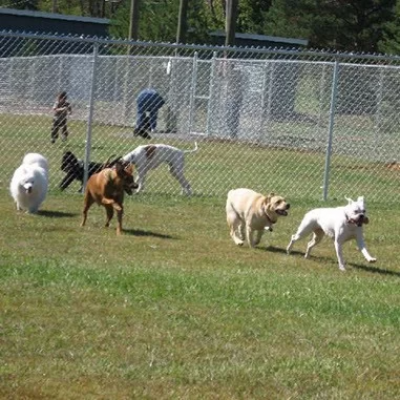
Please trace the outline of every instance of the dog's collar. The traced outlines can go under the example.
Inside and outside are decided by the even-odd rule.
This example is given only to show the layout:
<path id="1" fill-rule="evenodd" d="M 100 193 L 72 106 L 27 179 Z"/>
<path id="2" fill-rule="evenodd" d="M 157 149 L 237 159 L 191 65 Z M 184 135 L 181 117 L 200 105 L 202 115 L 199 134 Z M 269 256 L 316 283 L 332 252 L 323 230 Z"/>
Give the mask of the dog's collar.
<path id="1" fill-rule="evenodd" d="M 264 212 L 265 215 L 269 223 L 274 224 L 278 221 L 273 221 L 269 216 L 267 213 L 268 212 Z"/>

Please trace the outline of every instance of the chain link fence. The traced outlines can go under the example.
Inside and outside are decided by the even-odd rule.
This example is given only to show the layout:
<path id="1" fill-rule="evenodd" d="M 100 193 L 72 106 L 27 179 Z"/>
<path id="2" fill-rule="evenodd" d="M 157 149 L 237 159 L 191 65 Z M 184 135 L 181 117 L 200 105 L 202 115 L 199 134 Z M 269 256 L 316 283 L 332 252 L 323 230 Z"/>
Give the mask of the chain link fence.
<path id="1" fill-rule="evenodd" d="M 7 190 L 13 172 L 27 152 L 40 152 L 50 160 L 50 188 L 57 191 L 64 174 L 60 169 L 62 156 L 68 149 L 86 164 L 90 161 L 103 162 L 109 158 L 124 155 L 142 144 L 163 143 L 190 150 L 197 141 L 199 149 L 196 153 L 186 155 L 185 176 L 190 182 L 195 195 L 223 196 L 233 187 L 249 187 L 262 192 L 274 191 L 289 198 L 326 199 L 363 195 L 369 200 L 397 202 L 399 195 L 399 152 L 400 58 L 374 55 L 356 55 L 280 49 L 234 48 L 135 42 L 116 40 L 0 32 L 0 143 L 3 155 L 0 161 L 0 190 Z M 139 92 L 149 88 L 155 89 L 166 103 L 156 113 L 156 126 L 148 126 L 152 141 L 134 134 L 140 114 L 145 108 L 138 100 Z M 60 134 L 55 143 L 50 142 L 54 115 L 53 104 L 60 91 L 66 91 L 73 111 L 68 117 L 68 138 L 63 142 Z M 148 173 L 145 192 L 179 194 L 182 190 L 165 166 Z M 75 181 L 67 191 L 77 191 L 81 185 Z"/>

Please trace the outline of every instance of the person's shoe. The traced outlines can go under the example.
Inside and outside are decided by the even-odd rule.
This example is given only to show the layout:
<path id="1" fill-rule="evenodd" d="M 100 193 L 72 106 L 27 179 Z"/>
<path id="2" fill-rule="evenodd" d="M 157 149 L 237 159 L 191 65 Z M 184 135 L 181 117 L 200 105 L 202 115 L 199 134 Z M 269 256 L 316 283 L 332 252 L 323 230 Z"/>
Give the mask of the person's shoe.
<path id="1" fill-rule="evenodd" d="M 141 136 L 143 138 L 147 139 L 151 139 L 151 137 L 145 129 L 135 128 L 134 132 L 134 136 Z"/>

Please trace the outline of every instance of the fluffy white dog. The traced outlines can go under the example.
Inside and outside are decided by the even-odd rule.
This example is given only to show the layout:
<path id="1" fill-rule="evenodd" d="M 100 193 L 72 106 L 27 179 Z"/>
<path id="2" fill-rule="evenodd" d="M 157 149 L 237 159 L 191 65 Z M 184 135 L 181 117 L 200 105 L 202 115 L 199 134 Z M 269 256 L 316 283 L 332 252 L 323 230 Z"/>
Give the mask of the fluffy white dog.
<path id="1" fill-rule="evenodd" d="M 325 235 L 333 238 L 337 257 L 340 270 L 345 270 L 345 266 L 342 249 L 344 243 L 351 239 L 356 239 L 357 245 L 365 258 L 369 262 L 375 262 L 377 258 L 373 258 L 368 252 L 365 246 L 362 227 L 363 224 L 368 224 L 369 220 L 366 213 L 364 197 L 358 197 L 357 201 L 348 198 L 348 205 L 334 208 L 322 208 L 314 209 L 306 213 L 297 231 L 292 237 L 290 242 L 287 248 L 287 252 L 290 253 L 292 247 L 295 242 L 305 236 L 313 233 L 312 239 L 309 241 L 305 255 L 306 259 L 309 256 L 311 249 L 319 243 Z"/>
<path id="2" fill-rule="evenodd" d="M 16 204 L 17 210 L 25 210 L 30 213 L 36 213 L 46 197 L 48 189 L 48 163 L 45 157 L 37 153 L 27 153 L 24 158 L 21 165 L 14 172 L 10 185 L 10 192 Z"/>
<path id="3" fill-rule="evenodd" d="M 169 170 L 172 176 L 177 179 L 186 195 L 191 195 L 191 186 L 184 176 L 184 168 L 185 154 L 195 152 L 199 149 L 195 141 L 195 148 L 191 150 L 182 150 L 175 147 L 164 144 L 151 144 L 138 146 L 136 149 L 122 157 L 122 161 L 132 163 L 135 165 L 138 176 L 138 187 L 137 192 L 143 190 L 147 173 L 151 170 L 156 168 L 165 162 L 169 166 Z"/>

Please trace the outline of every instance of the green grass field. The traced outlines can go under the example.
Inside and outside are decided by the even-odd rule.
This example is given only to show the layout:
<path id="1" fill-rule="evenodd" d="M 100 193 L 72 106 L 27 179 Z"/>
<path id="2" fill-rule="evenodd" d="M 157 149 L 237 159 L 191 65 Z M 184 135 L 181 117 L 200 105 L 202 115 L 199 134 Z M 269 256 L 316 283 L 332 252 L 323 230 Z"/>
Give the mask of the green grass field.
<path id="1" fill-rule="evenodd" d="M 367 264 L 352 242 L 344 248 L 347 272 L 339 272 L 332 242 L 328 239 L 315 249 L 310 260 L 303 259 L 306 241 L 297 243 L 291 257 L 284 250 L 306 210 L 322 204 L 320 200 L 321 155 L 222 143 L 201 143 L 201 151 L 188 161 L 187 174 L 197 194 L 190 198 L 180 196 L 178 186 L 163 168 L 152 173 L 144 193 L 127 198 L 123 236 L 115 236 L 115 219 L 108 230 L 104 228 L 105 211 L 95 206 L 90 210 L 86 228 L 80 227 L 83 198 L 76 183 L 64 194 L 56 188 L 63 175 L 58 166 L 65 145 L 49 146 L 49 119 L 37 117 L 2 116 L 1 146 L 8 149 L 0 163 L 0 210 L 2 218 L 0 236 L 0 399 L 106 399 L 394 399 L 400 397 L 400 300 L 399 288 L 400 268 L 398 255 L 400 214 L 398 202 L 388 201 L 387 195 L 397 193 L 398 173 L 377 168 L 367 162 L 355 165 L 351 160 L 338 159 L 340 186 L 333 178 L 332 200 L 324 205 L 342 205 L 342 197 L 381 192 L 374 201 L 367 200 L 370 223 L 365 230 L 367 248 L 378 260 L 376 264 Z M 233 184 L 265 191 L 274 190 L 287 197 L 292 205 L 290 215 L 280 220 L 272 233 L 266 232 L 258 249 L 236 247 L 230 238 L 225 220 L 225 193 Z M 18 213 L 7 190 L 12 172 L 28 149 L 44 153 L 50 160 L 51 189 L 40 213 L 36 215 Z M 137 138 L 123 138 L 119 128 L 97 126 L 94 131 L 96 142 L 92 158 L 100 160 L 141 143 Z M 86 125 L 73 120 L 70 127 L 74 133 L 67 146 L 82 157 Z M 168 140 L 170 144 L 191 147 L 191 142 Z M 355 192 L 360 182 L 365 191 Z"/>
<path id="2" fill-rule="evenodd" d="M 17 213 L 7 192 L 0 191 L 2 226 L 0 237 L 1 344 L 0 399 L 284 399 L 394 399 L 400 395 L 399 362 L 400 330 L 398 240 L 399 213 L 373 204 L 369 209 L 370 223 L 364 232 L 370 253 L 378 258 L 377 264 L 368 265 L 351 242 L 344 248 L 348 272 L 338 270 L 332 242 L 327 240 L 316 248 L 310 261 L 303 258 L 306 242 L 298 242 L 293 255 L 287 256 L 284 250 L 304 211 L 315 204 L 292 201 L 291 215 L 280 219 L 273 233 L 266 233 L 258 249 L 237 248 L 230 239 L 225 221 L 224 199 L 141 194 L 127 199 L 124 236 L 116 237 L 114 222 L 108 230 L 103 227 L 105 210 L 95 207 L 90 211 L 86 228 L 79 228 L 82 196 L 51 191 L 39 215 Z"/>

